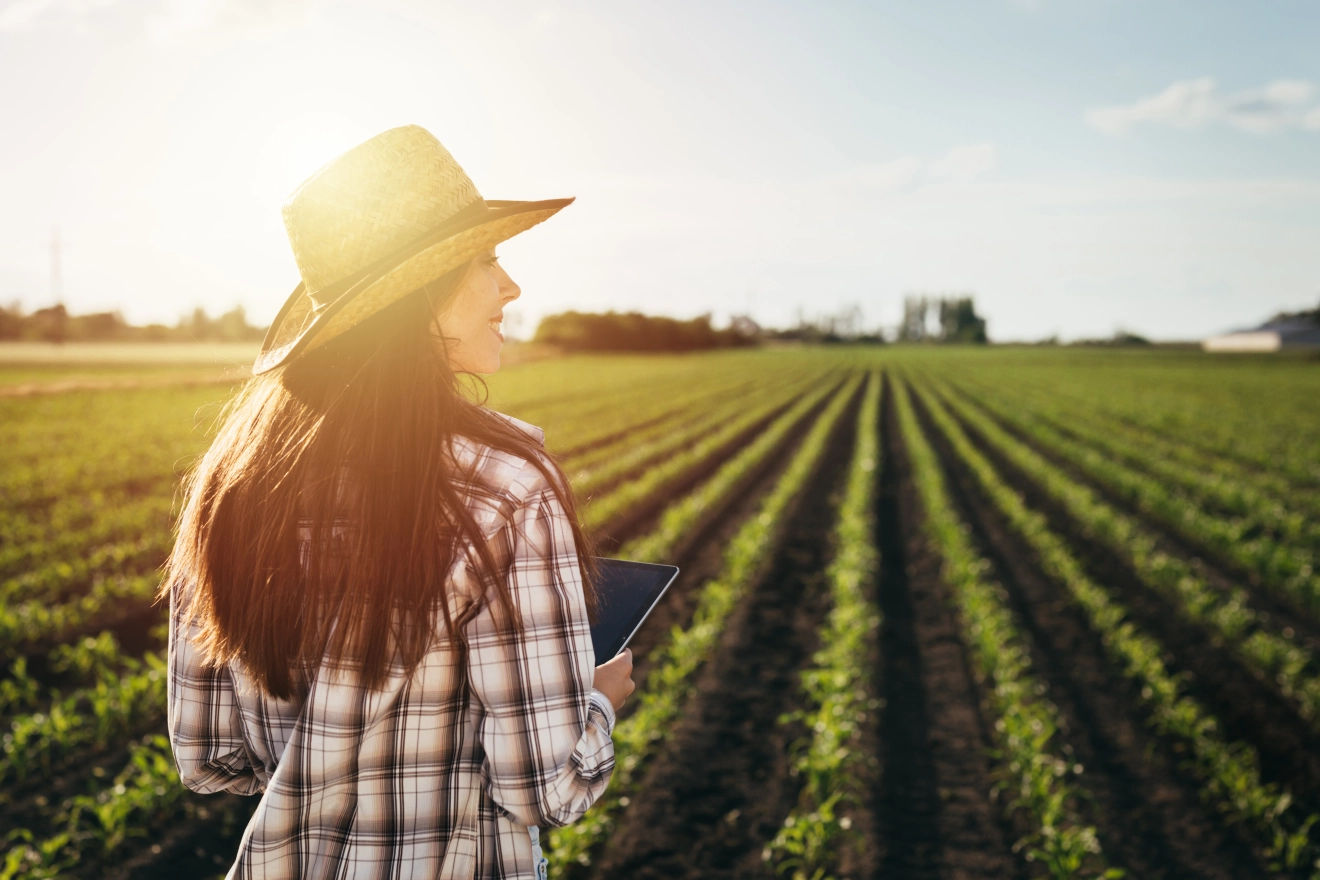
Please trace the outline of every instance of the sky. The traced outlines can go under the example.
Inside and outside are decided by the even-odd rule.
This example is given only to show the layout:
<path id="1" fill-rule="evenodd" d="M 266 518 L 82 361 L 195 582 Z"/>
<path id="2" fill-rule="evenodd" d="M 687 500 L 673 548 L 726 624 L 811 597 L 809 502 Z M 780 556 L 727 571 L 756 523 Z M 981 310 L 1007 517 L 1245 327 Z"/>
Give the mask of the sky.
<path id="1" fill-rule="evenodd" d="M 507 326 L 527 336 L 541 316 L 564 310 L 636 310 L 679 317 L 744 314 L 778 327 L 860 306 L 868 329 L 894 326 L 906 295 L 972 294 L 994 340 L 1102 337 L 1121 329 L 1164 340 L 1193 339 L 1320 303 L 1320 0 L 1227 3 L 1210 0 L 984 0 L 980 2 L 442 2 L 315 0 L 0 0 L 0 303 L 39 309 L 60 296 L 73 313 L 119 309 L 131 322 L 173 322 L 199 305 L 214 314 L 242 304 L 253 323 L 267 323 L 299 280 L 279 209 L 298 184 L 337 154 L 391 126 L 421 124 L 443 142 L 488 199 L 578 197 L 562 214 L 500 247 L 501 261 L 524 290 Z"/>

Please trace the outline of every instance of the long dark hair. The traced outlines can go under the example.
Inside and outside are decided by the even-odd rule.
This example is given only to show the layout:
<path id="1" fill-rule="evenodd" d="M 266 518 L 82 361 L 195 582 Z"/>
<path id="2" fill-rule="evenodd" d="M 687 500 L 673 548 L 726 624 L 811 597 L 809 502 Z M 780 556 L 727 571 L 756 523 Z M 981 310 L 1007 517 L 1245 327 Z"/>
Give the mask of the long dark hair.
<path id="1" fill-rule="evenodd" d="M 506 583 L 466 504 L 463 485 L 483 476 L 460 471 L 453 444 L 457 436 L 524 458 L 540 470 L 569 513 L 589 610 L 595 611 L 591 546 L 579 525 L 573 496 L 559 464 L 526 433 L 484 407 L 484 385 L 450 369 L 433 315 L 453 295 L 466 272 L 465 266 L 392 305 L 334 339 L 267 374 L 252 378 L 223 412 L 216 438 L 187 478 L 176 543 L 166 565 L 160 594 L 183 591 L 191 618 L 201 623 L 203 651 L 215 665 L 239 660 L 268 694 L 287 700 L 324 657 L 358 666 L 368 687 L 380 687 L 392 667 L 414 668 L 443 627 L 456 650 L 463 651 L 462 624 L 450 608 L 448 577 L 461 552 L 477 573 L 480 596 L 467 613 L 489 601 L 506 626 L 519 627 Z"/>

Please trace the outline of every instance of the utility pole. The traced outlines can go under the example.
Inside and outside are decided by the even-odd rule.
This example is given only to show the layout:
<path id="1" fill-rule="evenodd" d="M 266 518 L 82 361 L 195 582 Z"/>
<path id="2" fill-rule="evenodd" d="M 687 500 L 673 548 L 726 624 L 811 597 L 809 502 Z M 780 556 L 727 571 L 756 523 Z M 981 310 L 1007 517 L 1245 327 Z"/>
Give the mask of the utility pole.
<path id="1" fill-rule="evenodd" d="M 58 305 L 62 303 L 61 253 L 59 231 L 58 226 L 53 226 L 52 230 L 50 247 L 51 251 L 51 289 L 53 304 Z"/>
<path id="2" fill-rule="evenodd" d="M 64 344 L 67 334 L 67 311 L 63 303 L 61 252 L 59 232 L 58 226 L 53 226 L 51 241 L 51 276 L 52 296 L 54 303 L 52 310 L 52 325 L 49 332 L 50 341 L 60 344 Z"/>

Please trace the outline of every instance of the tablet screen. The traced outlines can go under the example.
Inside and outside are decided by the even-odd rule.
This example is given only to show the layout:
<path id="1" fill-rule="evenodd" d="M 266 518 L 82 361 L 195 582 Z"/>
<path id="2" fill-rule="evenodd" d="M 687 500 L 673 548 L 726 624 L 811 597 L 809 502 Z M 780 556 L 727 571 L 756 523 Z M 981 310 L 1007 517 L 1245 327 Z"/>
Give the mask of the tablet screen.
<path id="1" fill-rule="evenodd" d="M 678 567 L 597 557 L 599 576 L 597 584 L 598 607 L 596 623 L 592 625 L 591 631 L 597 666 L 603 664 L 621 652 L 662 596 L 679 572 Z"/>

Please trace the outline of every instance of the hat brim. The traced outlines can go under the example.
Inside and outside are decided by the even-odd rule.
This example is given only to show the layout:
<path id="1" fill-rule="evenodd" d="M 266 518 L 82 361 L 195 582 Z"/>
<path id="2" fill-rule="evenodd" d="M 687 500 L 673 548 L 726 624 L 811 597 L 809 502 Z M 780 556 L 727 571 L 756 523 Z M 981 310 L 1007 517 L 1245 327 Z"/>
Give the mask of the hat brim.
<path id="1" fill-rule="evenodd" d="M 273 321 L 251 372 L 256 376 L 282 366 L 302 353 L 327 342 L 429 282 L 440 277 L 496 245 L 544 221 L 574 200 L 568 198 L 537 201 L 485 201 L 485 211 L 466 212 L 454 222 L 439 228 L 349 280 L 342 291 L 325 303 L 324 292 L 317 292 L 324 304 L 319 307 L 300 282 Z"/>

